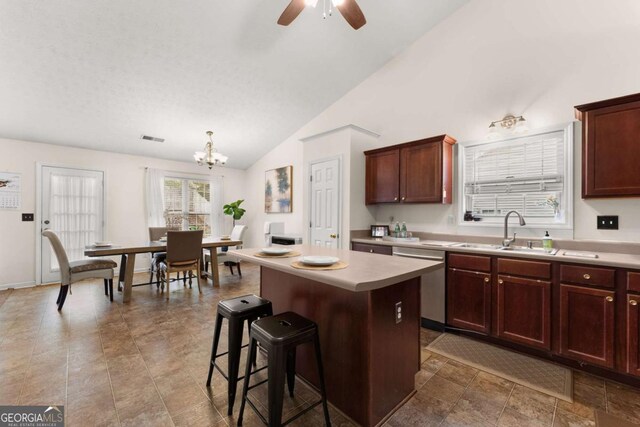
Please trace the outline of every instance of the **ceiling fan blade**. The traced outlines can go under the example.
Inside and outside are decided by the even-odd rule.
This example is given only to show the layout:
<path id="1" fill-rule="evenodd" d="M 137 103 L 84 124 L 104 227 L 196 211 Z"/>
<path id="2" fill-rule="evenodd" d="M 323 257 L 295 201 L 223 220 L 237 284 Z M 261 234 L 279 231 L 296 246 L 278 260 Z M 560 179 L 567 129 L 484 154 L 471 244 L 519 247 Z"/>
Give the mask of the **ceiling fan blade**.
<path id="1" fill-rule="evenodd" d="M 287 26 L 296 19 L 297 16 L 301 13 L 305 6 L 305 0 L 291 0 L 291 1 L 284 11 L 280 17 L 277 22 L 280 25 Z"/>
<path id="2" fill-rule="evenodd" d="M 356 30 L 360 28 L 366 24 L 366 20 L 362 11 L 356 2 L 356 0 L 344 0 L 342 4 L 338 5 L 337 7 L 347 22 Z"/>

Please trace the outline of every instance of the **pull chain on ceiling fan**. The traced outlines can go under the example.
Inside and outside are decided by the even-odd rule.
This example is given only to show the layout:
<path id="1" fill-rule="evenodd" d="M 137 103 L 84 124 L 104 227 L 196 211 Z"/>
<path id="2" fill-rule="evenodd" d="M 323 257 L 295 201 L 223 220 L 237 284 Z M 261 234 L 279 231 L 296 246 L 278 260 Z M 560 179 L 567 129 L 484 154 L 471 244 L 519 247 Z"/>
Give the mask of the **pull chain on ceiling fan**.
<path id="1" fill-rule="evenodd" d="M 366 24 L 366 20 L 362 11 L 355 0 L 323 0 L 323 17 L 326 18 L 327 12 L 331 16 L 333 6 L 337 8 L 348 23 L 356 30 Z M 279 25 L 287 26 L 293 22 L 306 6 L 316 7 L 318 0 L 291 0 L 278 20 Z"/>

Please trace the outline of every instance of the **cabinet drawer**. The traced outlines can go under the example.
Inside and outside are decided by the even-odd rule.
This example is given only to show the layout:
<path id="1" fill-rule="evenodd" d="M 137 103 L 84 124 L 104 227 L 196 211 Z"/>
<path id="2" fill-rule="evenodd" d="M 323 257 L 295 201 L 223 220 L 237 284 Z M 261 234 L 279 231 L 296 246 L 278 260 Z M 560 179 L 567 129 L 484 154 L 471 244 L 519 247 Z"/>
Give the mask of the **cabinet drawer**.
<path id="1" fill-rule="evenodd" d="M 575 265 L 561 265 L 560 276 L 560 281 L 567 283 L 572 283 L 589 285 L 614 288 L 615 286 L 615 269 L 597 268 Z"/>
<path id="2" fill-rule="evenodd" d="M 491 272 L 491 261 L 490 257 L 484 256 L 467 255 L 459 254 L 450 254 L 448 258 L 448 266 L 453 268 L 457 268 L 466 270 L 487 272 Z"/>
<path id="3" fill-rule="evenodd" d="M 640 272 L 629 272 L 627 278 L 627 290 L 630 291 L 640 292 Z"/>
<path id="4" fill-rule="evenodd" d="M 373 253 L 388 255 L 392 255 L 392 247 L 390 246 L 374 245 L 355 242 L 352 242 L 352 250 L 357 251 Z"/>
<path id="5" fill-rule="evenodd" d="M 551 279 L 551 263 L 547 262 L 526 261 L 520 260 L 500 258 L 498 260 L 498 273 L 519 276 L 543 279 Z"/>

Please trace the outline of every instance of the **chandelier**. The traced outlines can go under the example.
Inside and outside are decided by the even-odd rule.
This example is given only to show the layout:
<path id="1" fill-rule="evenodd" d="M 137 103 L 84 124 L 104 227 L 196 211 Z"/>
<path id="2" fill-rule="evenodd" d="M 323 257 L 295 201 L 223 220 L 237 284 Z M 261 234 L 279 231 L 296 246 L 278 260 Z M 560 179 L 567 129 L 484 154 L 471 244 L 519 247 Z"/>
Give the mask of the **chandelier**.
<path id="1" fill-rule="evenodd" d="M 204 148 L 204 151 L 199 151 L 194 153 L 194 158 L 197 163 L 201 166 L 207 164 L 210 170 L 215 165 L 223 165 L 228 161 L 228 157 L 220 153 L 213 147 L 213 143 L 212 139 L 213 131 L 207 131 L 206 134 L 208 135 L 209 139 Z"/>

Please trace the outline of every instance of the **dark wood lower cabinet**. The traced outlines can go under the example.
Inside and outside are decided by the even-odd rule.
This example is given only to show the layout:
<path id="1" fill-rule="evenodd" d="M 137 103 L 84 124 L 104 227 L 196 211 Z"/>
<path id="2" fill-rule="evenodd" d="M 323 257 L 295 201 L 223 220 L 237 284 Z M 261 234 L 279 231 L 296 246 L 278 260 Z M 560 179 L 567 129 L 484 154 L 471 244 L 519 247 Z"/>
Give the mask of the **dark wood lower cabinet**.
<path id="1" fill-rule="evenodd" d="M 560 284 L 560 351 L 561 355 L 584 362 L 609 368 L 614 368 L 614 338 L 615 306 L 614 301 L 615 293 L 611 291 L 570 285 Z"/>
<path id="2" fill-rule="evenodd" d="M 496 306 L 497 328 L 496 334 L 499 338 L 550 351 L 551 345 L 550 329 L 551 325 L 551 282 L 499 275 L 497 283 L 497 302 Z"/>
<path id="3" fill-rule="evenodd" d="M 489 334 L 491 326 L 491 275 L 486 273 L 464 270 L 456 268 L 449 268 L 447 280 L 447 323 L 452 326 Z"/>
<path id="4" fill-rule="evenodd" d="M 640 376 L 640 306 L 638 305 L 640 302 L 640 296 L 636 295 L 627 295 L 627 349 L 626 353 L 627 357 L 627 365 L 626 372 L 632 375 Z"/>

